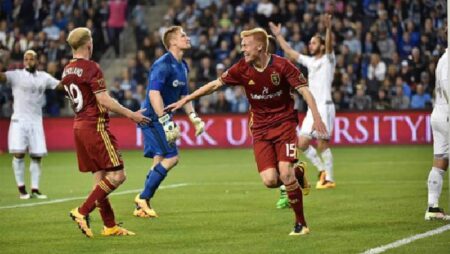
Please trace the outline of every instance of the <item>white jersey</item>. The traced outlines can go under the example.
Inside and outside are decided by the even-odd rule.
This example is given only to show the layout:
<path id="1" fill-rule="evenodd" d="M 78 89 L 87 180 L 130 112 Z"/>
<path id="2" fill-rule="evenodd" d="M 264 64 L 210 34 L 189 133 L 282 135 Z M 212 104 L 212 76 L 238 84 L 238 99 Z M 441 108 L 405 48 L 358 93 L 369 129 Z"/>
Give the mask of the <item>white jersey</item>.
<path id="1" fill-rule="evenodd" d="M 308 78 L 309 88 L 315 99 L 317 105 L 323 105 L 332 103 L 331 92 L 331 87 L 335 71 L 335 66 L 336 64 L 334 52 L 330 54 L 325 54 L 319 58 L 312 57 L 300 54 L 297 60 L 297 62 L 307 67 L 308 73 Z"/>
<path id="2" fill-rule="evenodd" d="M 59 81 L 46 72 L 38 71 L 31 73 L 24 69 L 8 71 L 5 74 L 7 79 L 7 83 L 11 85 L 14 100 L 13 105 L 13 114 L 11 118 L 12 120 L 31 121 L 42 121 L 42 108 L 45 103 L 45 89 L 54 89 L 58 85 Z"/>

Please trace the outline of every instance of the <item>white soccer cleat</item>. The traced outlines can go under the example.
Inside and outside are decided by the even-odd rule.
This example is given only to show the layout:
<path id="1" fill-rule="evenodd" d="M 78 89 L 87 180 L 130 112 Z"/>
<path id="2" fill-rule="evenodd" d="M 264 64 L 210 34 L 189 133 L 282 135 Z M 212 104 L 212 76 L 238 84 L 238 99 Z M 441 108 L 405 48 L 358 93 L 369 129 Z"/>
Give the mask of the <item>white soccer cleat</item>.
<path id="1" fill-rule="evenodd" d="M 450 219 L 450 215 L 445 214 L 444 210 L 442 208 L 436 207 L 429 207 L 426 211 L 424 216 L 425 220 L 429 221 L 430 220 L 440 220 L 449 221 Z"/>
<path id="2" fill-rule="evenodd" d="M 26 193 L 24 194 L 20 193 L 19 198 L 23 200 L 30 199 L 31 198 L 30 194 Z"/>

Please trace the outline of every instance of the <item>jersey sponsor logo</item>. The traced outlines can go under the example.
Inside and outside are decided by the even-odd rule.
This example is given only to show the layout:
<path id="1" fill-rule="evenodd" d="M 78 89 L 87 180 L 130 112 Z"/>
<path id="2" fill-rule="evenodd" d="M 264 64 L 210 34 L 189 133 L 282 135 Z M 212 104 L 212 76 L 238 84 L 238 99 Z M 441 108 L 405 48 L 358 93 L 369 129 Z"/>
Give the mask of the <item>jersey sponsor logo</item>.
<path id="1" fill-rule="evenodd" d="M 255 85 L 255 82 L 253 80 L 249 80 L 248 85 Z"/>
<path id="2" fill-rule="evenodd" d="M 251 99 L 256 100 L 268 100 L 273 99 L 282 95 L 283 91 L 281 90 L 278 91 L 274 93 L 269 93 L 268 89 L 269 88 L 265 87 L 261 94 L 255 94 L 251 93 L 250 95 Z"/>
<path id="3" fill-rule="evenodd" d="M 172 85 L 173 87 L 184 86 L 186 85 L 186 83 L 182 81 L 176 80 L 175 79 L 172 83 Z"/>
<path id="4" fill-rule="evenodd" d="M 271 81 L 274 85 L 278 86 L 280 83 L 280 77 L 278 73 L 275 73 L 271 74 Z"/>

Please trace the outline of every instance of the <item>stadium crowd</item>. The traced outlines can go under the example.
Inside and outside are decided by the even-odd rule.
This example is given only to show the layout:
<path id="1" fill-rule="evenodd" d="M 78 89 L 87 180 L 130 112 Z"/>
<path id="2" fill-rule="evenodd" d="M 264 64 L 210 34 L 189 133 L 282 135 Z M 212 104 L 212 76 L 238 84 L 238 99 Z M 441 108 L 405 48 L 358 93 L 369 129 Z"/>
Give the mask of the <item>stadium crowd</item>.
<path id="1" fill-rule="evenodd" d="M 240 31 L 259 26 L 266 28 L 269 21 L 283 24 L 283 34 L 292 47 L 303 54 L 308 54 L 308 42 L 313 34 L 324 34 L 323 13 L 333 14 L 333 36 L 336 58 L 336 69 L 333 85 L 333 99 L 337 110 L 383 110 L 428 109 L 432 107 L 436 64 L 446 45 L 446 2 L 426 0 L 328 0 L 240 0 L 174 0 L 161 19 L 162 23 L 156 31 L 149 31 L 144 21 L 145 12 L 141 5 L 148 1 L 94 0 L 58 0 L 54 1 L 4 0 L 0 7 L 0 68 L 4 70 L 18 67 L 21 63 L 23 52 L 31 47 L 40 55 L 39 68 L 60 78 L 62 68 L 70 58 L 70 52 L 65 40 L 68 30 L 78 26 L 87 26 L 92 30 L 96 45 L 94 59 L 98 60 L 108 46 L 113 46 L 119 56 L 118 47 L 118 36 L 127 20 L 133 20 L 138 48 L 134 57 L 127 60 L 127 65 L 109 86 L 110 92 L 119 102 L 133 110 L 138 109 L 145 97 L 145 88 L 148 72 L 154 60 L 166 52 L 160 39 L 165 29 L 174 24 L 183 26 L 191 39 L 192 48 L 185 57 L 190 69 L 189 75 L 191 91 L 215 78 L 240 58 Z M 199 113 L 247 112 L 248 104 L 240 87 L 228 87 L 212 95 L 202 98 L 195 105 Z M 62 95 L 48 90 L 45 114 L 53 116 L 60 115 L 65 103 Z M 11 96 L 9 88 L 0 85 L 0 116 L 9 116 L 11 108 Z M 297 109 L 305 110 L 305 103 L 297 96 Z M 128 5 L 124 13 L 122 5 Z M 279 49 L 276 54 L 284 55 Z"/>

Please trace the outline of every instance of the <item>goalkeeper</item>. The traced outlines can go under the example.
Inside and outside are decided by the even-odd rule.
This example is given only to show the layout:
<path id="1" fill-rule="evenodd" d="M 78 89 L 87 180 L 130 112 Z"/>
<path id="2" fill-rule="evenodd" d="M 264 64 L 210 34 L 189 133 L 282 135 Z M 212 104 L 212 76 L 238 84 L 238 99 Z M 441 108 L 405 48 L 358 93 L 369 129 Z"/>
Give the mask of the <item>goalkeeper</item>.
<path id="1" fill-rule="evenodd" d="M 141 126 L 144 138 L 144 157 L 153 158 L 153 165 L 146 178 L 145 186 L 142 192 L 135 197 L 135 201 L 136 207 L 133 213 L 135 216 L 144 218 L 157 217 L 157 215 L 150 205 L 150 200 L 154 195 L 160 184 L 165 178 L 170 170 L 177 164 L 179 159 L 176 141 L 180 135 L 180 130 L 173 121 L 171 114 L 164 112 L 164 107 L 177 101 L 188 94 L 188 67 L 183 58 L 184 51 L 191 48 L 190 39 L 180 26 L 172 26 L 165 31 L 162 38 L 163 43 L 168 52 L 155 61 L 149 73 L 149 79 L 147 87 L 147 96 L 143 107 L 148 110 L 143 114 L 153 120 L 149 125 Z M 198 117 L 193 108 L 192 103 L 189 103 L 184 106 L 185 111 L 195 128 L 195 135 L 200 135 L 204 129 L 204 122 Z"/>

